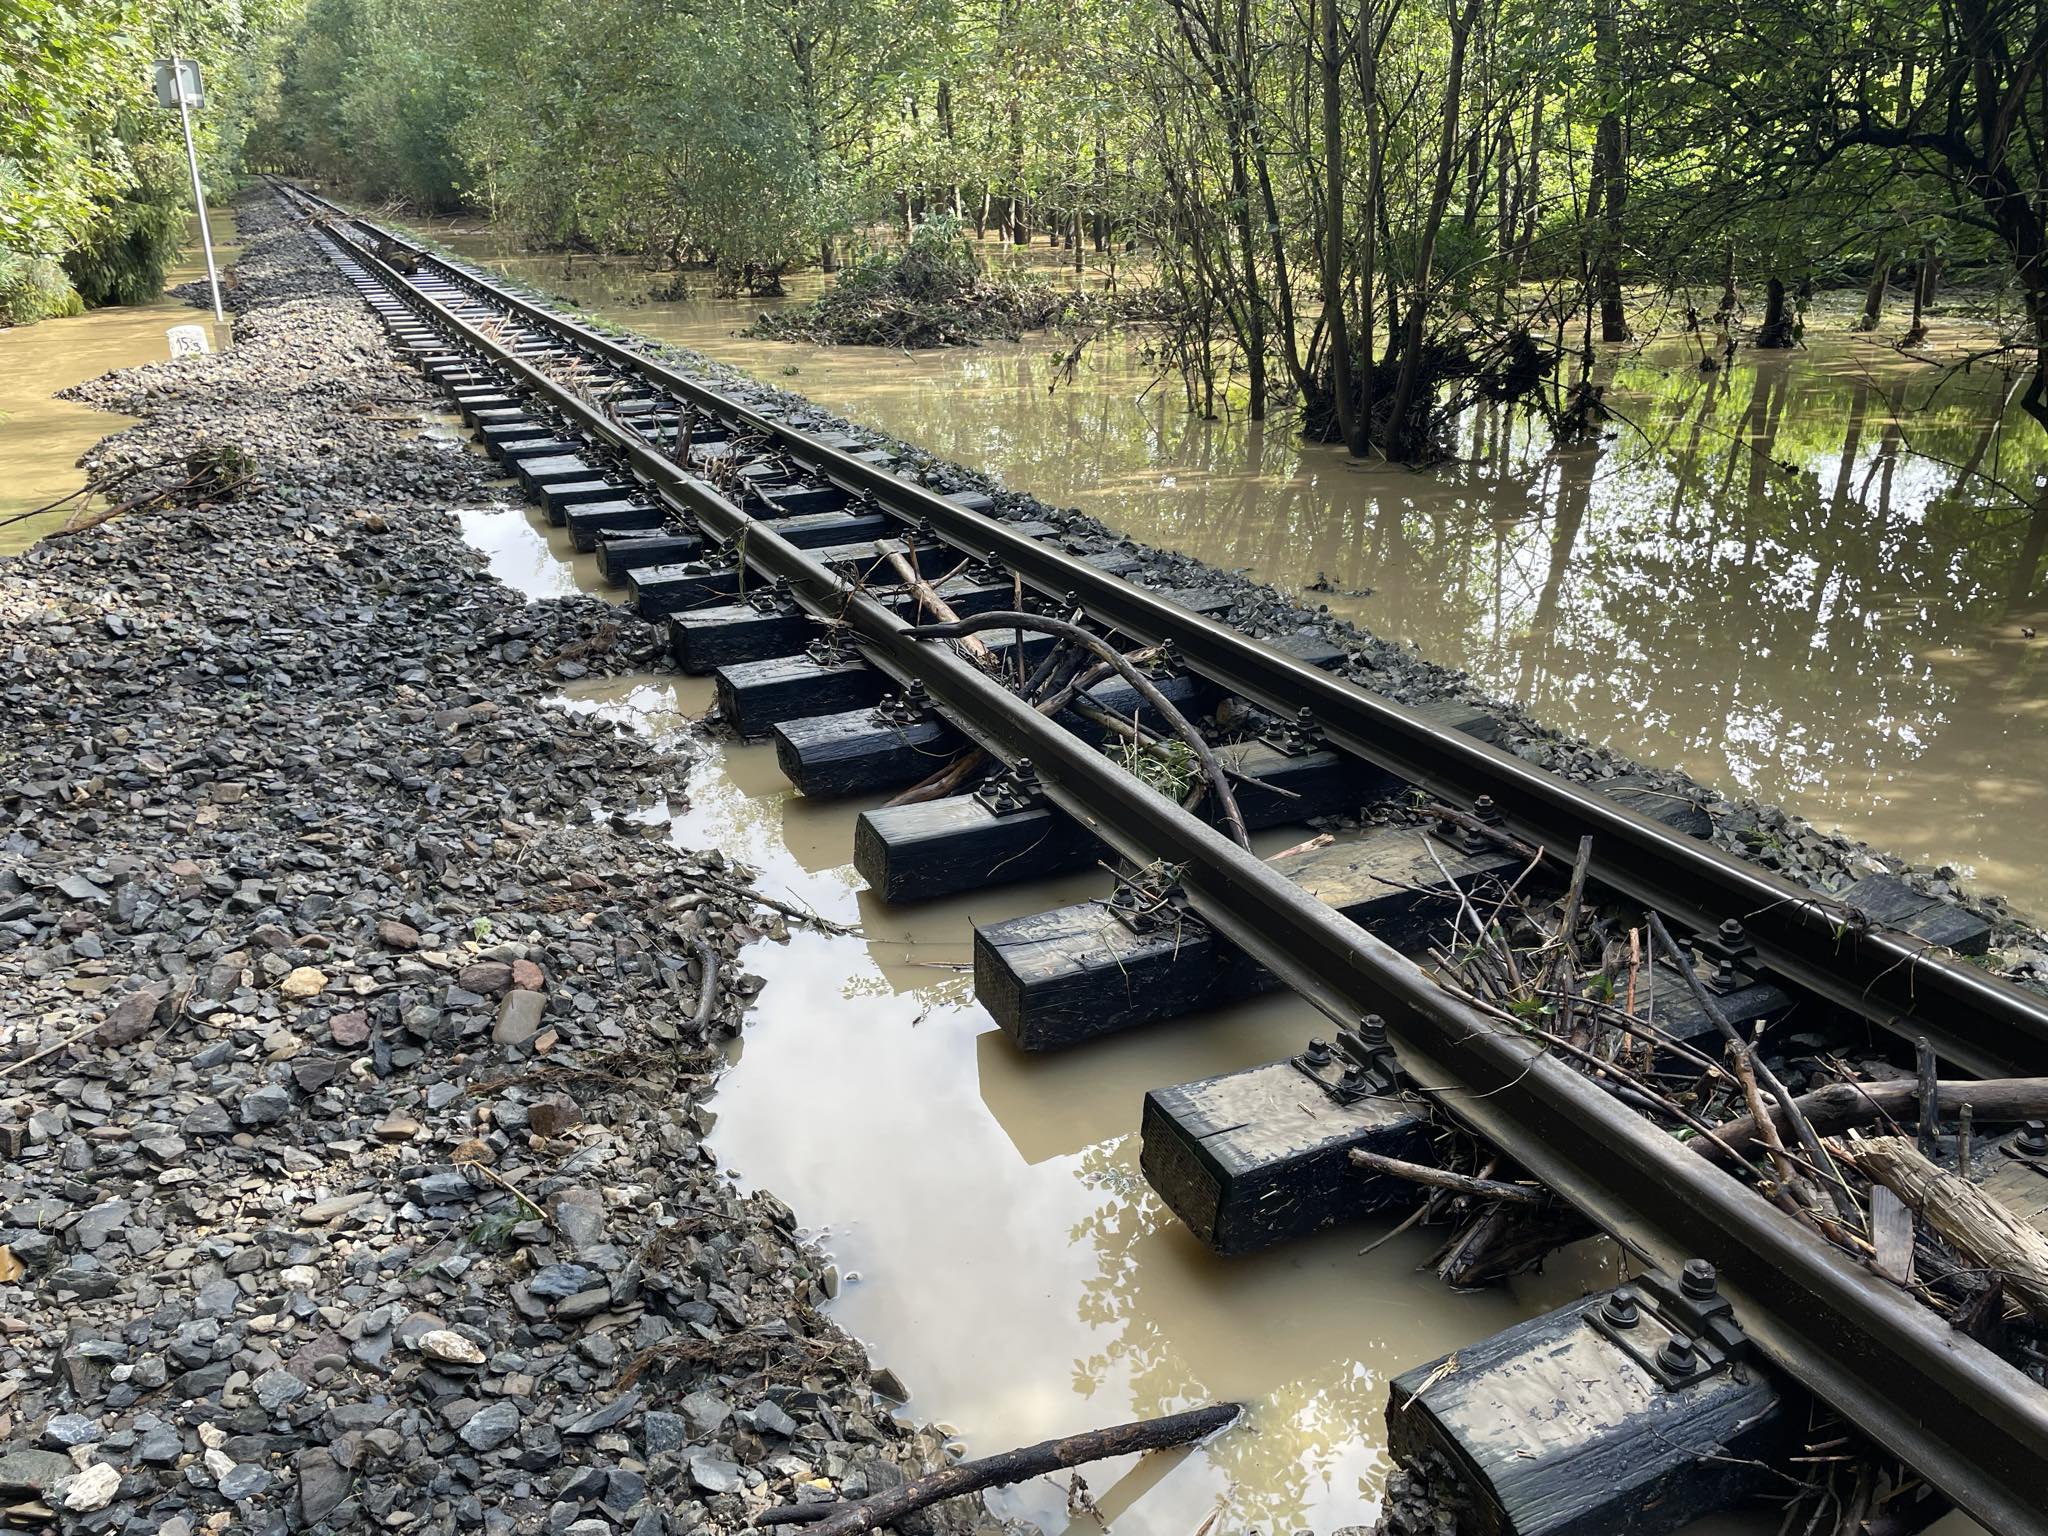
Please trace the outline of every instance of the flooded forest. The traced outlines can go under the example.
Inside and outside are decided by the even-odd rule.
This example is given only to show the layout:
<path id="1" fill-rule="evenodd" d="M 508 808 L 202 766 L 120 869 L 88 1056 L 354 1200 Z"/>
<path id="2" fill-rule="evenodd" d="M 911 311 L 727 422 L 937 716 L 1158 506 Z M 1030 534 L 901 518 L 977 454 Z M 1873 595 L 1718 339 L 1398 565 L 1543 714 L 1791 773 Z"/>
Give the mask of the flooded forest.
<path id="1" fill-rule="evenodd" d="M 1713 857 L 1833 896 L 1903 872 L 1930 910 L 1958 892 L 1997 895 L 1976 977 L 2048 979 L 2048 10 L 2042 0 L 14 0 L 0 29 L 0 592 L 22 637 L 5 748 L 0 1287 L 25 1301 L 8 1357 L 0 1465 L 77 1529 L 565 1530 L 571 1536 L 750 1529 L 772 1500 L 884 1494 L 914 1462 L 1242 1402 L 1242 1430 L 990 1502 L 1048 1532 L 1358 1531 L 1399 1512 L 1388 1383 L 1641 1272 L 1515 1149 L 1459 1129 L 1450 1160 L 1471 1163 L 1399 1222 L 1379 1209 L 1230 1259 L 1208 1248 L 1151 1183 L 1138 1108 L 1150 1093 L 1284 1067 L 1283 1112 L 1348 1112 L 1381 1093 L 1329 1078 L 1335 1016 L 1305 995 L 1256 987 L 1222 962 L 1186 1014 L 1061 1053 L 1018 1047 L 979 990 L 983 932 L 1108 901 L 1098 866 L 1050 865 L 891 905 L 855 867 L 880 778 L 833 800 L 737 716 L 673 621 L 805 627 L 766 660 L 878 686 L 794 719 L 901 736 L 929 719 L 832 647 L 880 560 L 914 560 L 934 522 L 865 523 L 890 494 L 1171 587 L 1263 641 L 1292 625 L 1344 677 L 1417 707 L 1503 700 L 1504 730 L 1577 789 L 1627 760 L 1690 773 L 1633 792 L 1731 813 Z M 1604 878 L 1585 837 L 1535 984 L 1631 1022 L 1662 961 L 1581 906 Z M 1242 867 L 1364 842 L 1424 814 L 1464 825 L 1466 857 L 1529 852 L 1416 784 L 1238 830 Z M 1887 1081 L 1941 1138 L 1934 1046 L 1808 1033 L 1787 994 L 1790 1126 L 1807 1088 Z M 1497 1285 L 1441 1286 L 1422 1219 L 1537 1210 L 1551 1244 Z M 1851 1425 L 1806 1461 L 1770 1528 L 1838 1536 L 1918 1527 L 1835 1496 Z M 752 585 L 747 528 L 835 537 L 831 612 Z M 1312 717 L 1234 683 L 1202 732 L 1295 760 L 1323 754 Z M 1035 814 L 1030 757 L 952 797 L 985 764 L 971 732 L 904 799 Z M 1698 1001 L 1715 1115 L 1762 1061 L 1681 956 L 1657 1010 Z M 210 194 L 232 319 L 167 363 L 166 329 L 200 314 L 190 199 Z M 109 498 L 137 457 L 188 490 L 227 431 L 248 468 L 215 500 Z M 678 348 L 599 388 L 563 312 Z M 961 538 L 946 578 L 903 568 L 907 613 L 957 578 L 1025 606 L 1025 577 Z M 157 58 L 206 70 L 189 140 L 151 92 Z M 857 464 L 958 466 L 952 504 Z M 1774 1172 L 1772 1220 L 1838 1226 Z M 839 479 L 778 437 L 787 419 L 829 443 Z M 1732 978 L 1742 920 L 1704 921 Z M 699 417 L 694 400 L 728 390 L 752 415 Z M 1765 1529 L 1760 1516 L 1684 1525 L 1690 1536 Z M 2012 1160 L 2048 1172 L 2038 1121 Z"/>
<path id="2" fill-rule="evenodd" d="M 2036 910 L 2048 908 L 2035 677 L 2048 443 L 2040 355 L 2048 320 L 2048 209 L 2039 160 L 2048 121 L 2038 9 L 2024 3 L 1772 0 L 1735 15 L 1686 0 L 1577 0 L 1563 7 L 1410 0 L 780 0 L 731 9 L 539 0 L 469 12 L 416 0 L 313 0 L 304 6 L 197 8 L 182 23 L 213 57 L 214 100 L 197 125 L 210 176 L 284 169 L 385 207 L 431 237 L 624 324 L 665 336 L 1134 536 L 1246 568 L 1474 677 L 1554 724 L 1793 808 L 1919 861 L 1955 865 Z M 40 179 L 35 200 L 0 180 L 14 311 L 151 297 L 185 232 L 163 134 L 106 159 L 116 122 L 133 142 L 137 110 L 80 88 L 113 77 L 119 34 L 83 25 L 0 91 L 40 125 L 11 152 Z M 50 376 L 23 339 L 22 388 Z"/>

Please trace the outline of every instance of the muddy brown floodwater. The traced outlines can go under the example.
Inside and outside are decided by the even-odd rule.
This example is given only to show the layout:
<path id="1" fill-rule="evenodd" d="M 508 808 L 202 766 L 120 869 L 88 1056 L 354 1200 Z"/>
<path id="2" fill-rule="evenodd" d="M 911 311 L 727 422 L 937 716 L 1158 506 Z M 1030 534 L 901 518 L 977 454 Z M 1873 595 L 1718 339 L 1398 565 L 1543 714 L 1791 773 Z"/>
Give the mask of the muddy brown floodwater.
<path id="1" fill-rule="evenodd" d="M 1703 376 L 1679 342 L 1607 349 L 1600 366 L 1619 416 L 1606 443 L 1560 451 L 1528 414 L 1476 410 L 1461 424 L 1458 463 L 1427 473 L 1357 465 L 1276 425 L 1196 421 L 1128 340 L 1091 346 L 1071 384 L 1056 371 L 1051 340 L 911 355 L 752 341 L 733 334 L 765 305 L 696 293 L 676 303 L 645 300 L 666 276 L 580 257 L 508 255 L 503 238 L 470 222 L 429 231 L 458 252 L 576 300 L 607 319 L 692 348 L 1059 505 L 1078 506 L 1133 537 L 1236 567 L 1316 601 L 1528 705 L 1543 720 L 1737 793 L 1750 793 L 1924 864 L 1950 864 L 2042 918 L 2048 906 L 2048 607 L 2040 592 L 2048 513 L 2032 514 L 2048 446 L 2013 404 L 2013 381 L 1986 367 L 1951 375 L 1924 359 L 1954 357 L 1986 333 L 1956 321 L 1936 324 L 1933 353 L 1905 356 L 1889 343 L 1898 326 L 1859 336 L 1839 309 L 1815 314 L 1800 352 L 1743 354 L 1733 369 Z"/>
<path id="2" fill-rule="evenodd" d="M 169 357 L 167 329 L 180 324 L 202 324 L 212 335 L 215 348 L 228 344 L 228 328 L 214 326 L 209 311 L 195 309 L 167 295 L 148 304 L 98 309 L 79 316 L 0 330 L 0 555 L 18 551 L 61 524 L 70 509 L 16 522 L 3 521 L 68 495 L 85 483 L 76 459 L 101 438 L 134 423 L 131 419 L 54 398 L 57 392 L 110 371 Z M 208 210 L 223 271 L 237 250 L 232 210 Z M 166 274 L 170 286 L 204 276 L 203 259 L 196 247 Z"/>
<path id="3" fill-rule="evenodd" d="M 1413 1233 L 1360 1257 L 1380 1228 L 1349 1229 L 1250 1260 L 1219 1261 L 1190 1239 L 1151 1194 L 1138 1169 L 1137 1115 L 1145 1089 L 1274 1059 L 1326 1027 L 1304 1003 L 1280 996 L 1035 1060 L 1016 1052 L 972 996 L 970 926 L 1100 894 L 1098 878 L 1036 883 L 906 910 L 876 903 L 851 866 L 853 823 L 868 802 L 809 803 L 790 789 L 766 743 L 706 749 L 689 776 L 687 806 L 621 807 L 688 848 L 717 848 L 773 895 L 860 931 L 838 936 L 807 930 L 748 950 L 745 963 L 769 978 L 719 1088 L 711 1146 L 735 1178 L 789 1202 L 844 1277 L 831 1314 L 910 1387 L 909 1413 L 957 1427 L 979 1453 L 1228 1397 L 1251 1405 L 1250 1425 L 1201 1450 L 1103 1464 L 1084 1474 L 1095 1501 L 1127 1536 L 1186 1536 L 1220 1507 L 1220 1529 L 1319 1530 L 1370 1521 L 1388 1465 L 1381 1416 L 1389 1377 L 1610 1280 L 1615 1251 L 1586 1244 L 1548 1271 L 1492 1293 L 1457 1297 L 1416 1269 L 1431 1240 Z M 512 504 L 460 512 L 461 528 L 498 577 L 536 598 L 594 585 L 594 566 L 532 510 Z M 661 739 L 684 730 L 714 702 L 710 680 L 649 675 L 571 685 L 562 702 Z M 1056 1532 L 1069 1528 L 1065 1493 L 1044 1480 L 998 1495 L 999 1506 Z M 461 451 L 453 419 L 428 424 L 426 436 Z"/>
<path id="4" fill-rule="evenodd" d="M 1298 999 L 1273 998 L 1035 1060 L 1017 1052 L 972 997 L 970 926 L 1101 894 L 1101 879 L 1037 883 L 907 910 L 879 905 L 849 866 L 856 805 L 808 803 L 787 788 L 768 745 L 729 746 L 698 768 L 671 834 L 684 847 L 716 847 L 756 871 L 765 890 L 861 930 L 846 937 L 804 931 L 747 959 L 769 978 L 717 1100 L 711 1147 L 746 1184 L 773 1190 L 807 1220 L 847 1277 L 832 1314 L 910 1387 L 909 1412 L 959 1427 L 979 1453 L 1228 1397 L 1252 1405 L 1250 1427 L 1192 1454 L 1107 1464 L 1084 1473 L 1096 1502 L 1130 1536 L 1187 1536 L 1220 1504 L 1227 1529 L 1324 1530 L 1370 1518 L 1387 1466 L 1381 1417 L 1389 1377 L 1598 1284 L 1604 1249 L 1493 1294 L 1457 1297 L 1415 1269 L 1430 1241 L 1418 1234 L 1359 1257 L 1377 1229 L 1347 1230 L 1255 1258 L 1223 1262 L 1203 1251 L 1161 1207 L 1138 1172 L 1137 1114 L 1145 1089 L 1274 1059 L 1325 1027 Z M 651 679 L 573 689 L 570 699 L 658 734 L 710 706 L 710 689 L 692 680 Z M 1042 1480 L 1003 1496 L 1003 1507 L 1056 1532 L 1067 1526 L 1063 1495 Z"/>

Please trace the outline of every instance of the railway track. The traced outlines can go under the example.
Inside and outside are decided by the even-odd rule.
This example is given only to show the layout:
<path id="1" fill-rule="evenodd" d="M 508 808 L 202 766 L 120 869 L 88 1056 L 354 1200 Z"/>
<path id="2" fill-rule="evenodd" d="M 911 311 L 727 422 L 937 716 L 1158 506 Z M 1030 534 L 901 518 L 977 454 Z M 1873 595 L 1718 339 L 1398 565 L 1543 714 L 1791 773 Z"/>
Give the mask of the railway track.
<path id="1" fill-rule="evenodd" d="M 1765 1374 L 1820 1399 L 1973 1516 L 2000 1531 L 2048 1531 L 2048 1390 L 1659 1126 L 1635 1105 L 1411 959 L 1445 903 L 1517 882 L 1534 853 L 1558 875 L 1580 869 L 1600 899 L 1659 913 L 1710 971 L 1706 990 L 1665 972 L 1667 1026 L 1705 1034 L 1715 1017 L 1827 1019 L 1834 1030 L 1918 1043 L 1962 1074 L 1995 1079 L 2048 1071 L 2048 1003 L 1957 958 L 1968 918 L 1888 883 L 1826 899 L 1711 847 L 1681 807 L 1626 786 L 1606 794 L 1553 777 L 1488 743 L 1483 717 L 1402 707 L 1342 677 L 1337 649 L 1308 635 L 1258 640 L 1211 616 L 1200 594 L 1158 592 L 1129 578 L 1131 561 L 1062 547 L 1055 530 L 1001 519 L 974 496 L 946 496 L 893 472 L 886 456 L 793 422 L 772 405 L 723 392 L 299 189 L 279 184 L 413 360 L 448 389 L 485 444 L 667 632 L 679 667 L 716 673 L 724 713 L 743 733 L 774 735 L 779 763 L 807 795 L 899 790 L 978 753 L 947 795 L 863 813 L 855 862 L 881 895 L 908 901 L 1122 859 L 1112 898 L 977 931 L 977 995 L 1023 1049 L 1053 1048 L 1273 985 L 1293 988 L 1329 1018 L 1341 1041 L 1260 1069 L 1329 1090 L 1304 1126 L 1255 1073 L 1156 1091 L 1145 1105 L 1145 1168 L 1170 1205 L 1214 1248 L 1257 1247 L 1369 1207 L 1348 1150 L 1401 1145 L 1414 1090 L 1664 1275 L 1693 1281 L 1644 1304 L 1666 1327 L 1707 1337 L 1728 1318 Z M 1448 808 L 1449 836 L 1366 836 L 1261 860 L 1233 827 L 1275 828 L 1401 795 Z M 1210 785 L 1200 816 L 1125 769 L 1105 742 Z M 1229 741 L 1184 740 L 1222 702 L 1243 725 Z"/>

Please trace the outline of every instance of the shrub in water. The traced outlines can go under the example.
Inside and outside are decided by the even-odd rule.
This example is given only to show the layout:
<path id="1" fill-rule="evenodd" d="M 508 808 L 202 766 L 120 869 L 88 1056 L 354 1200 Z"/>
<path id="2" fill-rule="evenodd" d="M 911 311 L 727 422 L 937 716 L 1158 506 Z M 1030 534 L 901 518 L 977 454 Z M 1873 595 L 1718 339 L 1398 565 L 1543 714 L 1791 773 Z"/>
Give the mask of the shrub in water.
<path id="1" fill-rule="evenodd" d="M 24 254 L 0 247 L 0 325 L 21 325 L 52 317 L 81 314 L 84 306 L 58 261 L 50 256 Z"/>

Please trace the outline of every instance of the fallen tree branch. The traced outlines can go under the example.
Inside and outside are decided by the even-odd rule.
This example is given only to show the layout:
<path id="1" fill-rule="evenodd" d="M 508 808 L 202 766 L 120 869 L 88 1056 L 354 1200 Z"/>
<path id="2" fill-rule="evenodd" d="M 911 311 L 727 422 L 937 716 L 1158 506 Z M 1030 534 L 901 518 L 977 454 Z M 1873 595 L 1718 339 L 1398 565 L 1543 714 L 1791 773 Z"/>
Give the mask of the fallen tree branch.
<path id="1" fill-rule="evenodd" d="M 913 592 L 922 608 L 944 623 L 960 623 L 960 616 L 918 572 L 911 559 L 893 550 L 887 557 L 888 563 L 905 585 Z M 990 654 L 985 644 L 972 635 L 964 635 L 961 641 L 963 650 L 985 661 Z"/>
<path id="2" fill-rule="evenodd" d="M 1836 1188 L 1822 1198 L 1830 1201 L 1838 1193 L 1837 1212 L 1822 1211 L 1823 1215 L 1841 1214 L 1851 1218 L 1856 1208 L 1854 1198 L 1798 1104 L 1773 1071 L 1754 1052 L 1701 982 L 1688 956 L 1681 952 L 1658 913 L 1650 912 L 1646 922 L 1656 944 L 1687 986 L 1695 1003 L 1715 1025 L 1736 1056 L 1745 1059 L 1760 1083 L 1769 1093 L 1817 1172 L 1828 1179 Z"/>
<path id="3" fill-rule="evenodd" d="M 1852 1127 L 1905 1116 L 1917 1107 L 1921 1085 L 1913 1079 L 1880 1082 L 1831 1084 L 1799 1096 L 1795 1102 L 1815 1131 L 1828 1134 Z M 1984 1080 L 1940 1080 L 1936 1090 L 1943 1101 L 1970 1104 L 1974 1123 L 2009 1122 L 2048 1117 L 2048 1076 Z M 1743 1117 L 1716 1127 L 1720 1145 L 1700 1137 L 1689 1143 L 1697 1152 L 1717 1161 L 1758 1139 L 1760 1128 L 1755 1117 Z M 1782 1128 L 1786 1124 L 1782 1109 L 1772 1107 L 1769 1118 Z"/>
<path id="4" fill-rule="evenodd" d="M 1544 1191 L 1522 1184 L 1464 1174 L 1398 1159 L 1355 1147 L 1348 1155 L 1353 1166 L 1427 1186 L 1481 1198 L 1534 1206 L 1547 1204 L 1550 1196 Z"/>
<path id="5" fill-rule="evenodd" d="M 1888 1136 L 1835 1144 L 1842 1154 L 1867 1177 L 1891 1191 L 1971 1261 L 2002 1276 L 2037 1317 L 2048 1316 L 2048 1240 L 1976 1186 L 1929 1161 L 1906 1137 Z"/>
<path id="6" fill-rule="evenodd" d="M 698 939 L 693 941 L 692 948 L 699 962 L 701 978 L 699 996 L 692 1027 L 699 1039 L 707 1026 L 716 1004 L 718 995 L 719 959 L 717 952 L 708 942 Z"/>
<path id="7" fill-rule="evenodd" d="M 980 630 L 1010 628 L 1048 633 L 1091 650 L 1122 677 L 1194 753 L 1218 808 L 1224 829 L 1241 847 L 1250 848 L 1249 838 L 1228 779 L 1208 742 L 1163 693 L 1105 640 L 1078 625 L 1059 619 L 1013 611 L 991 611 L 954 623 L 911 627 L 902 633 L 914 639 L 962 639 Z"/>
<path id="8" fill-rule="evenodd" d="M 952 794 L 971 774 L 990 760 L 980 748 L 971 748 L 951 763 L 884 802 L 887 807 L 929 802 Z M 1050 718 L 1066 707 L 1096 682 L 1108 676 L 1112 669 L 1105 663 L 1098 662 L 1043 699 L 1032 703 L 1035 712 Z M 1133 653 L 1131 660 L 1141 662 L 1156 653 L 1156 647 Z"/>
<path id="9" fill-rule="evenodd" d="M 1226 1428 L 1242 1414 L 1241 1404 L 1225 1403 L 1050 1440 L 997 1455 L 944 1467 L 863 1500 L 810 1506 L 800 1505 L 774 1507 L 755 1517 L 756 1526 L 814 1521 L 816 1536 L 855 1536 L 890 1524 L 935 1502 L 1011 1484 L 1066 1468 L 1110 1457 L 1162 1449 L 1194 1441 Z M 824 1512 L 814 1518 L 808 1513 L 814 1507 Z"/>

